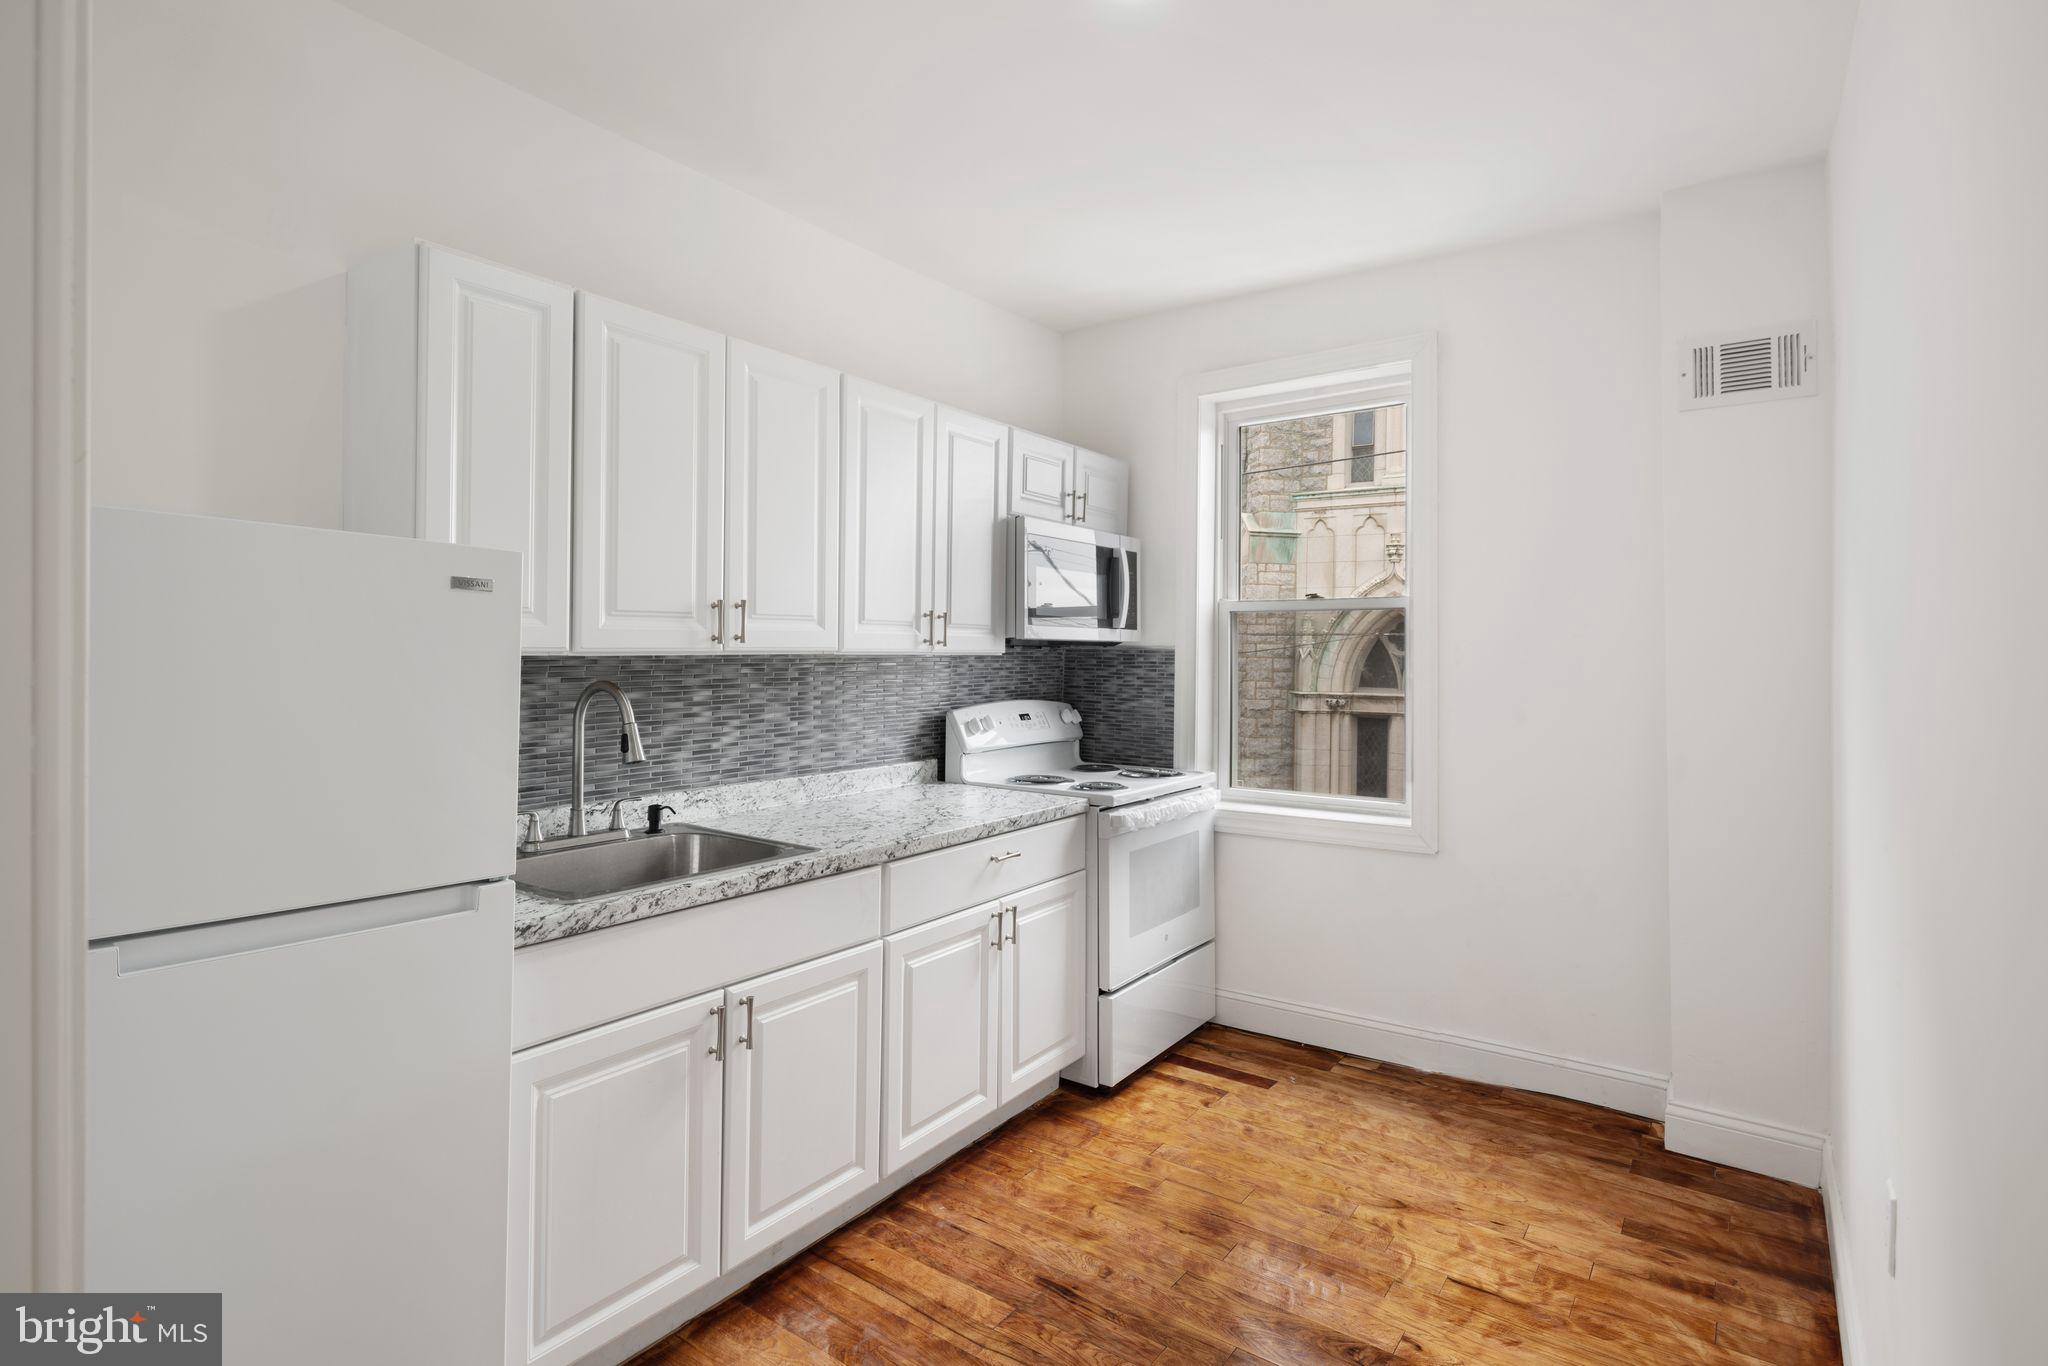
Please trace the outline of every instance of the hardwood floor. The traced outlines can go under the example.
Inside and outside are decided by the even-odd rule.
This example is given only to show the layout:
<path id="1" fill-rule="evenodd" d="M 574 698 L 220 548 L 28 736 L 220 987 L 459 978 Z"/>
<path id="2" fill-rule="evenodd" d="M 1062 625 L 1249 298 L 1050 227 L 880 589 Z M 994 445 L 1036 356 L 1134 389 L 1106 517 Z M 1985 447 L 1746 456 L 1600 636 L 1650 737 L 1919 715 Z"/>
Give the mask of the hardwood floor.
<path id="1" fill-rule="evenodd" d="M 1664 1152 L 1658 1124 L 1575 1102 L 1454 1080 L 1211 1025 L 1112 1095 L 1065 1090 L 638 1358 L 638 1366 L 734 1362 L 1158 1362 L 1775 1363 L 1839 1362 L 1826 1233 L 1816 1192 Z"/>

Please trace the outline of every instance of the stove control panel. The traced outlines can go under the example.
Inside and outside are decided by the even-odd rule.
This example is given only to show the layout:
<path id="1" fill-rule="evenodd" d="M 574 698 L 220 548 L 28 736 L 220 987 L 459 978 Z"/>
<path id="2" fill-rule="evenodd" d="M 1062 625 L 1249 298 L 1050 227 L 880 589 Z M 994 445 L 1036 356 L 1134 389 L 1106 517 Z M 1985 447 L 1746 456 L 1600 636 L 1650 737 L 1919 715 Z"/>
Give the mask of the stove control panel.
<path id="1" fill-rule="evenodd" d="M 949 714 L 949 739 L 957 741 L 965 751 L 976 752 L 1079 739 L 1082 732 L 1082 716 L 1078 710 L 1059 702 L 1043 700 L 1017 700 L 956 709 Z"/>

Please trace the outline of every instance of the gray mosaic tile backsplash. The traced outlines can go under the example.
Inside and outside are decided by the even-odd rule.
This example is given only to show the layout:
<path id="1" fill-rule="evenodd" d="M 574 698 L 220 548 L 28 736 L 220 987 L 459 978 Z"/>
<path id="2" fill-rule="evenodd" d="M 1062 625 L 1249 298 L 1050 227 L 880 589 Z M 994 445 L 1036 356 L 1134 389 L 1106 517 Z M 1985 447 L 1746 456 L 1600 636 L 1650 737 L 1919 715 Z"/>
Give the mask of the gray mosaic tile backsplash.
<path id="1" fill-rule="evenodd" d="M 1076 644 L 1063 647 L 1063 700 L 1081 711 L 1084 718 L 1083 759 L 1165 767 L 1174 764 L 1174 654 L 1173 650 Z"/>
<path id="2" fill-rule="evenodd" d="M 1170 763 L 1172 756 L 1172 650 L 1024 644 L 1000 656 L 535 656 L 523 660 L 519 780 L 521 809 L 569 802 L 572 705 L 590 679 L 613 678 L 633 701 L 649 763 L 627 767 L 620 762 L 616 712 L 605 699 L 593 704 L 588 731 L 588 797 L 594 801 L 652 791 L 802 775 L 870 765 L 943 757 L 943 717 L 950 708 L 1011 696 L 1067 700 L 1084 712 L 1091 740 L 1127 763 Z"/>

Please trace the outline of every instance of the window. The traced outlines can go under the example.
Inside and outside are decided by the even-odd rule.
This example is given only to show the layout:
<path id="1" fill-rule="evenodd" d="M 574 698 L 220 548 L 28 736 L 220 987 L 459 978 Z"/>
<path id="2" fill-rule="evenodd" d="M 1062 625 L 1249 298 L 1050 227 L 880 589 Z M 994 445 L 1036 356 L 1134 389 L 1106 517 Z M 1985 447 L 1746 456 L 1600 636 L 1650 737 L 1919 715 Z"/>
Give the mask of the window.
<path id="1" fill-rule="evenodd" d="M 1376 448 L 1375 439 L 1375 421 L 1377 410 L 1368 409 L 1351 414 L 1351 459 L 1350 482 L 1354 484 L 1369 484 L 1374 481 Z"/>
<path id="2" fill-rule="evenodd" d="M 1427 679 L 1432 661 L 1427 598 L 1429 476 L 1426 413 L 1433 378 L 1428 338 L 1361 350 L 1383 359 L 1351 368 L 1310 369 L 1199 398 L 1200 421 L 1213 435 L 1217 465 L 1216 628 L 1206 639 L 1215 682 L 1208 724 L 1227 802 L 1218 827 L 1416 849 L 1434 848 Z"/>

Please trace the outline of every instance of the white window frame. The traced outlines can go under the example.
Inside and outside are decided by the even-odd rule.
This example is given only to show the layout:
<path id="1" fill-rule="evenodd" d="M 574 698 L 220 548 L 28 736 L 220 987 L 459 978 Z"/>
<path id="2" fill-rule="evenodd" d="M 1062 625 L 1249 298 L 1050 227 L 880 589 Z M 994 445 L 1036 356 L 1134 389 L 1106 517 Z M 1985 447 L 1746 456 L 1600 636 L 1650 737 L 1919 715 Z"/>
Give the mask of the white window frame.
<path id="1" fill-rule="evenodd" d="M 1421 853 L 1437 850 L 1437 740 L 1436 495 L 1441 464 L 1436 432 L 1436 346 L 1434 334 L 1418 334 L 1365 345 L 1198 375 L 1183 386 L 1182 413 L 1191 415 L 1204 496 L 1197 499 L 1195 588 L 1200 615 L 1195 635 L 1191 738 L 1199 767 L 1215 769 L 1224 785 L 1218 831 Z M 1406 612 L 1405 692 L 1410 786 L 1407 801 L 1240 788 L 1230 785 L 1235 674 L 1232 664 L 1232 615 L 1310 605 L 1320 610 L 1400 609 Z M 1386 401 L 1405 396 L 1408 411 L 1405 597 L 1266 601 L 1236 598 L 1240 541 L 1238 433 L 1247 424 L 1344 412 Z"/>

